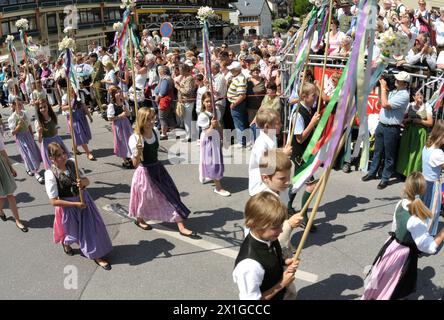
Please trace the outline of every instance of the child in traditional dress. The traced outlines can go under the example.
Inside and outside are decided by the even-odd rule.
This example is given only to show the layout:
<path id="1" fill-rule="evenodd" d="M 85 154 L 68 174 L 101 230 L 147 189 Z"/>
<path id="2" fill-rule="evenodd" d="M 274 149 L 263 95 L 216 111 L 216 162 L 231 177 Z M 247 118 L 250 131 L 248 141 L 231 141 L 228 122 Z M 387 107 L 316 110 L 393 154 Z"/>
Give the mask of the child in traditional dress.
<path id="1" fill-rule="evenodd" d="M 74 254 L 71 244 L 78 243 L 81 251 L 84 256 L 95 261 L 97 265 L 106 270 L 110 270 L 111 266 L 103 257 L 109 253 L 112 249 L 112 244 L 99 211 L 89 194 L 85 189 L 89 184 L 89 180 L 79 171 L 80 179 L 76 179 L 75 164 L 73 159 L 68 159 L 67 155 L 63 148 L 57 143 L 51 143 L 48 147 L 48 154 L 52 164 L 51 168 L 45 172 L 46 190 L 51 203 L 55 208 L 54 234 L 59 236 L 54 238 L 56 243 L 61 242 L 65 253 L 71 256 Z M 83 196 L 83 202 L 80 201 L 80 191 Z"/>
<path id="2" fill-rule="evenodd" d="M 431 236 L 436 236 L 438 224 L 441 211 L 441 173 L 444 166 L 444 153 L 441 148 L 444 144 L 444 120 L 437 120 L 427 141 L 426 145 L 423 149 L 422 154 L 422 172 L 426 181 L 427 187 L 426 193 L 422 198 L 424 203 L 430 210 L 432 214 L 432 217 L 429 222 L 429 232 Z"/>
<path id="3" fill-rule="evenodd" d="M 85 151 L 88 159 L 92 161 L 96 161 L 96 159 L 93 155 L 88 146 L 89 142 L 92 138 L 90 127 L 87 120 L 87 115 L 91 123 L 93 122 L 93 119 L 88 108 L 80 101 L 78 101 L 74 91 L 71 87 L 72 111 L 73 117 L 72 121 L 73 125 L 74 138 L 77 146 L 81 146 Z M 68 129 L 70 126 L 70 120 L 69 107 L 67 99 L 67 95 L 62 96 L 62 110 L 67 113 Z M 78 154 L 79 154 L 78 150 L 72 150 Z"/>
<path id="4" fill-rule="evenodd" d="M 63 147 L 69 158 L 70 156 L 67 148 L 58 134 L 57 125 L 58 122 L 57 117 L 52 108 L 48 104 L 46 100 L 38 100 L 35 104 L 35 111 L 37 118 L 35 121 L 35 127 L 38 137 L 38 141 L 40 145 L 40 150 L 42 159 L 44 164 L 44 167 L 47 171 L 51 166 L 51 162 L 48 156 L 48 145 L 52 142 L 56 142 Z"/>
<path id="5" fill-rule="evenodd" d="M 218 109 L 213 109 L 211 96 L 211 92 L 205 92 L 202 96 L 202 100 L 200 113 L 198 117 L 197 124 L 202 130 L 200 147 L 199 179 L 201 183 L 214 180 L 215 186 L 214 192 L 224 197 L 227 197 L 231 195 L 228 191 L 224 190 L 220 182 L 223 176 L 224 170 L 223 156 L 221 142 L 222 130 L 220 126 L 219 121 L 221 114 Z"/>
<path id="6" fill-rule="evenodd" d="M 289 199 L 289 191 L 288 189 L 290 184 L 292 163 L 288 156 L 284 153 L 282 149 L 272 149 L 266 151 L 260 160 L 259 167 L 262 181 L 266 187 L 264 191 L 270 192 L 278 196 L 283 204 L 286 205 Z M 284 221 L 283 226 L 283 230 L 278 239 L 282 248 L 284 256 L 290 257 L 293 253 L 294 249 L 290 242 L 292 230 L 298 227 L 301 223 L 303 219 L 302 215 L 298 214 L 294 214 Z"/>
<path id="7" fill-rule="evenodd" d="M 110 103 L 107 109 L 107 119 L 112 122 L 113 135 L 114 139 L 114 154 L 123 159 L 122 167 L 129 169 L 132 169 L 131 152 L 128 142 L 131 135 L 132 135 L 133 131 L 131 124 L 128 118 L 131 114 L 128 106 L 124 100 L 123 94 L 120 88 L 114 86 L 109 89 L 110 97 Z"/>
<path id="8" fill-rule="evenodd" d="M 256 116 L 256 123 L 260 131 L 259 135 L 255 142 L 250 156 L 249 165 L 249 191 L 250 197 L 265 190 L 266 187 L 262 180 L 259 167 L 260 159 L 267 150 L 275 149 L 277 146 L 277 142 L 276 135 L 281 131 L 281 124 L 280 115 L 277 111 L 267 108 L 259 110 Z M 291 146 L 286 146 L 283 150 L 286 155 L 290 157 L 292 150 Z"/>
<path id="9" fill-rule="evenodd" d="M 40 184 L 44 184 L 44 178 L 39 173 L 40 166 L 42 162 L 40 151 L 34 139 L 29 117 L 27 113 L 23 108 L 23 102 L 19 98 L 15 98 L 11 106 L 12 106 L 13 112 L 8 119 L 8 125 L 11 132 L 15 137 L 17 147 L 25 164 L 26 171 L 29 176 L 34 176 Z"/>
<path id="10" fill-rule="evenodd" d="M 143 230 L 151 230 L 152 228 L 145 220 L 156 220 L 166 222 L 176 222 L 181 235 L 194 239 L 202 239 L 197 233 L 186 228 L 183 222 L 191 212 L 182 202 L 178 191 L 172 179 L 164 167 L 158 159 L 159 139 L 159 134 L 154 127 L 156 120 L 156 113 L 154 109 L 150 108 L 142 108 L 138 111 L 135 129 L 135 133 L 130 138 L 129 143 L 132 153 L 133 165 L 136 169 L 132 180 L 129 209 L 129 216 L 136 219 L 135 224 Z"/>
<path id="11" fill-rule="evenodd" d="M 413 172 L 406 180 L 404 191 L 406 197 L 398 203 L 394 212 L 392 228 L 390 236 L 378 254 L 371 270 L 365 282 L 366 284 L 362 300 L 391 300 L 404 298 L 416 291 L 418 254 L 422 252 L 428 254 L 435 254 L 439 245 L 444 241 L 444 228 L 442 228 L 435 238 L 429 234 L 427 221 L 432 217 L 432 213 L 424 204 L 420 198 L 426 191 L 426 181 L 421 173 L 417 172 Z"/>
<path id="12" fill-rule="evenodd" d="M 245 207 L 245 225 L 250 231 L 243 242 L 235 262 L 235 267 L 233 273 L 233 280 L 238 286 L 240 300 L 282 300 L 286 292 L 286 287 L 293 283 L 299 262 L 295 262 L 291 259 L 284 260 L 278 238 L 279 235 L 282 231 L 282 226 L 287 216 L 287 208 L 276 195 L 269 192 L 262 192 L 250 198 Z M 285 265 L 288 268 L 284 271 Z"/>
<path id="13" fill-rule="evenodd" d="M 2 135 L 0 135 L 0 219 L 3 221 L 7 221 L 7 217 L 3 211 L 3 207 L 5 198 L 7 198 L 11 210 L 15 219 L 16 226 L 23 232 L 28 232 L 28 228 L 24 226 L 20 219 L 14 192 L 17 188 L 14 178 L 17 174 L 12 165 L 5 149 Z"/>

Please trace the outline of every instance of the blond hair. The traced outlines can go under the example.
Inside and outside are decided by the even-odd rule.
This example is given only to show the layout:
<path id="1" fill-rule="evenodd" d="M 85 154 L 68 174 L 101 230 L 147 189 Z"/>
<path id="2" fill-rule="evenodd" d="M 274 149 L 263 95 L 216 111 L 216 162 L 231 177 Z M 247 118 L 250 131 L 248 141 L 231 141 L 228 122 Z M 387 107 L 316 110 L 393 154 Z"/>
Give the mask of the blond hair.
<path id="1" fill-rule="evenodd" d="M 277 172 L 287 171 L 291 170 L 292 165 L 291 161 L 288 157 L 283 151 L 282 149 L 273 149 L 271 150 L 267 150 L 260 159 L 259 166 L 261 176 L 262 175 L 273 176 Z"/>
<path id="2" fill-rule="evenodd" d="M 276 121 L 280 121 L 280 115 L 276 110 L 268 108 L 260 108 L 256 116 L 256 122 L 257 126 L 261 129 L 265 128 L 265 124 L 266 125 L 272 126 Z"/>
<path id="3" fill-rule="evenodd" d="M 311 93 L 315 93 L 315 95 L 318 91 L 317 86 L 312 83 L 310 83 L 306 82 L 302 87 L 301 89 L 300 96 L 302 99 L 302 96 L 307 96 Z"/>
<path id="4" fill-rule="evenodd" d="M 143 135 L 144 134 L 144 130 L 143 128 L 145 124 L 148 120 L 153 119 L 156 115 L 156 111 L 152 108 L 148 108 L 144 107 L 144 108 L 139 109 L 137 114 L 136 121 L 135 129 L 135 133 L 139 135 Z"/>
<path id="5" fill-rule="evenodd" d="M 420 198 L 422 196 L 425 194 L 427 186 L 426 181 L 422 173 L 418 172 L 413 172 L 407 177 L 404 188 L 404 193 L 407 199 L 411 201 L 408 206 L 410 214 L 416 216 L 424 221 L 428 218 L 432 217 L 431 211 L 427 208 Z"/>
<path id="6" fill-rule="evenodd" d="M 245 207 L 245 226 L 250 229 L 262 231 L 266 229 L 281 226 L 287 217 L 287 208 L 281 201 L 279 197 L 269 192 L 262 192 L 249 199 Z"/>
<path id="7" fill-rule="evenodd" d="M 428 139 L 426 144 L 427 148 L 429 148 L 433 145 L 440 139 L 444 136 L 444 120 L 440 119 L 438 120 L 437 120 L 434 126 Z"/>

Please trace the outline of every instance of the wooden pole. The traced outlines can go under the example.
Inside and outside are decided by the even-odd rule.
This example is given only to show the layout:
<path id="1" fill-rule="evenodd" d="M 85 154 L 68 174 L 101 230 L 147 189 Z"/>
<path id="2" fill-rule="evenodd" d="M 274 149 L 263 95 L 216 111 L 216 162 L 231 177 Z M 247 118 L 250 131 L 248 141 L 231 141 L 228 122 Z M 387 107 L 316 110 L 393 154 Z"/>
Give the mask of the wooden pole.
<path id="1" fill-rule="evenodd" d="M 348 129 L 343 134 L 339 143 L 336 149 L 331 163 L 327 169 L 323 174 L 309 198 L 303 208 L 298 214 L 304 214 L 313 198 L 315 193 L 319 190 L 319 194 L 318 195 L 314 206 L 310 215 L 309 219 L 298 247 L 293 257 L 294 262 L 298 260 L 303 248 L 306 241 L 314 220 L 316 216 L 319 206 L 326 188 L 327 183 L 332 169 L 334 165 L 335 161 L 339 154 L 347 139 Z M 354 121 L 354 116 L 350 123 L 350 127 Z"/>
<path id="2" fill-rule="evenodd" d="M 326 36 L 327 34 L 327 40 L 326 45 L 324 49 L 325 50 L 324 57 L 323 69 L 321 81 L 321 92 L 320 92 L 318 101 L 317 110 L 319 114 L 322 100 L 322 93 L 324 89 L 324 79 L 326 71 L 326 67 L 329 50 L 330 40 L 330 35 L 331 25 L 333 6 L 333 0 L 330 0 L 329 9 L 329 13 L 327 31 Z"/>
<path id="3" fill-rule="evenodd" d="M 66 76 L 68 77 L 67 82 L 67 99 L 69 107 L 70 123 L 70 132 L 72 140 L 73 150 L 74 156 L 75 170 L 77 180 L 80 180 L 78 165 L 77 152 L 77 148 L 73 126 L 73 116 L 72 107 L 73 103 L 71 100 L 71 84 L 69 74 Z M 83 193 L 81 189 L 79 189 L 80 202 L 84 203 L 84 200 Z M 67 55 L 71 55 L 71 51 L 70 49 L 66 49 L 66 53 Z"/>
<path id="4" fill-rule="evenodd" d="M 129 41 L 130 57 L 132 72 L 133 85 L 134 93 L 135 115 L 137 119 L 138 107 L 137 91 L 136 82 L 135 61 L 135 58 L 133 44 L 132 39 L 133 41 L 133 32 L 132 28 L 129 30 L 130 34 Z"/>

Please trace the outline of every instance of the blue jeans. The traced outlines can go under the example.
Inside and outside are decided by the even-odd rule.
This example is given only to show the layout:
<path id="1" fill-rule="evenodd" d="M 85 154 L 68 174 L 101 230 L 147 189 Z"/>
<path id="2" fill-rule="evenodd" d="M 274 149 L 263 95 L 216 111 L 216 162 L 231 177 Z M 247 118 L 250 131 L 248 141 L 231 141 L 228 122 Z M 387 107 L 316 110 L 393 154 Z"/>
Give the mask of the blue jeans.
<path id="1" fill-rule="evenodd" d="M 242 136 L 248 126 L 247 125 L 247 115 L 246 104 L 245 100 L 242 102 L 233 109 L 230 108 L 231 113 L 236 131 L 237 143 L 246 146 L 246 138 Z"/>
<path id="2" fill-rule="evenodd" d="M 384 166 L 382 174 L 382 181 L 387 182 L 391 177 L 395 169 L 396 159 L 398 153 L 398 149 L 400 137 L 400 126 L 394 127 L 385 126 L 379 123 L 376 129 L 375 134 L 375 149 L 372 162 L 368 173 L 371 175 L 376 175 L 381 161 L 384 155 Z"/>

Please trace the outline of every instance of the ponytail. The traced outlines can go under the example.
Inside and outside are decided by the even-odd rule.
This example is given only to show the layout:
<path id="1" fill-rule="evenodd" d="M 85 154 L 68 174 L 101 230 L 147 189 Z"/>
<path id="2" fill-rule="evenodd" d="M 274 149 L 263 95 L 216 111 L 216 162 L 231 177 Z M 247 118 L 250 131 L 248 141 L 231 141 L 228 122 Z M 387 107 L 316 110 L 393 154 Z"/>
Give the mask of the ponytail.
<path id="1" fill-rule="evenodd" d="M 427 187 L 425 177 L 419 172 L 414 172 L 406 179 L 404 191 L 407 199 L 411 201 L 408 207 L 410 214 L 416 216 L 424 221 L 428 218 L 432 217 L 432 212 L 428 209 L 420 198 L 420 196 L 424 195 Z"/>

